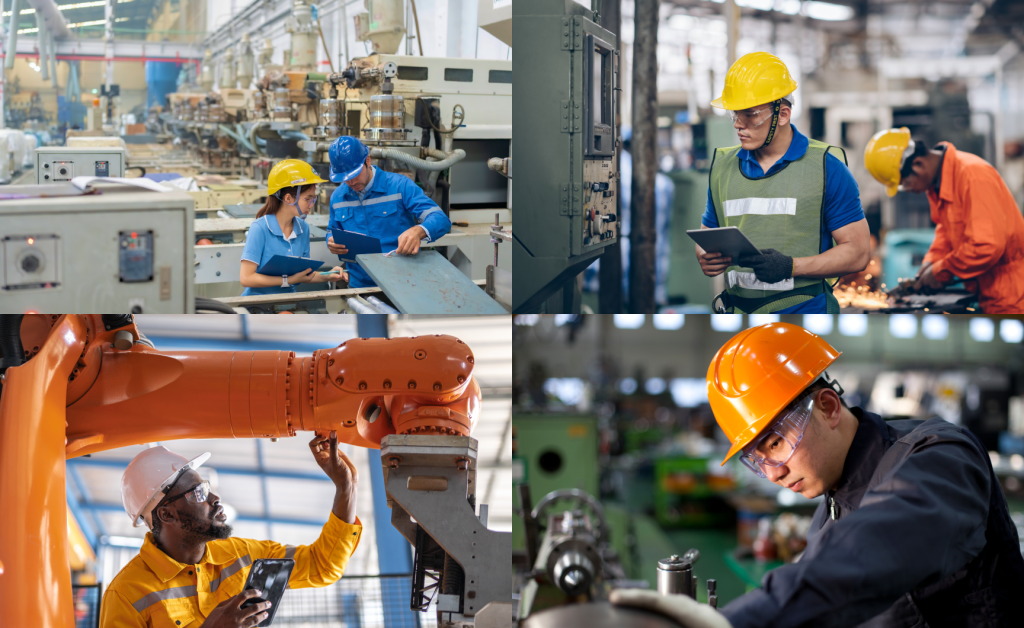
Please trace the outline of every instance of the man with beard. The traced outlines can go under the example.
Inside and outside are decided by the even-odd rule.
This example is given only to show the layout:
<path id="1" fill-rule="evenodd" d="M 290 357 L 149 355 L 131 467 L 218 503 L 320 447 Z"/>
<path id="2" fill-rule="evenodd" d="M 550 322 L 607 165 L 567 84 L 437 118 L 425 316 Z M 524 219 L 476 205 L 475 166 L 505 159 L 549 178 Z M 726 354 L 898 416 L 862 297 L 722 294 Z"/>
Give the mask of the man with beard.
<path id="1" fill-rule="evenodd" d="M 233 628 L 255 626 L 267 617 L 270 601 L 240 608 L 247 599 L 261 595 L 256 589 L 242 590 L 251 564 L 255 559 L 288 558 L 296 561 L 289 580 L 289 588 L 324 587 L 339 580 L 361 537 L 362 526 L 355 514 L 357 472 L 351 460 L 338 449 L 336 433 L 319 433 L 308 443 L 315 459 L 336 488 L 332 511 L 318 539 L 311 545 L 298 547 L 267 541 L 233 538 L 219 499 L 195 470 L 211 456 L 208 452 L 189 460 L 160 446 L 147 449 L 132 459 L 122 478 L 122 502 L 135 527 L 145 524 L 150 529 L 138 556 L 132 559 L 108 586 L 102 601 L 100 624 L 102 628 L 170 627 Z"/>

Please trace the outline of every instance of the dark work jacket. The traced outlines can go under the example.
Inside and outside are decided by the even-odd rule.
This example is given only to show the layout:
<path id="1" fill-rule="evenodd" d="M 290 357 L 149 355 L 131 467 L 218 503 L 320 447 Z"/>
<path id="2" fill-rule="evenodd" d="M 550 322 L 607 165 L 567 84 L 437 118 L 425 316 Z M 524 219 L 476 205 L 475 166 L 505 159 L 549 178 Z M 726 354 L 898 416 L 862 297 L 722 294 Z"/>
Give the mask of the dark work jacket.
<path id="1" fill-rule="evenodd" d="M 735 628 L 806 626 L 824 627 L 919 628 L 1024 626 L 1024 565 L 1014 524 L 984 447 L 968 430 L 939 419 L 886 421 L 856 407 L 851 410 L 860 422 L 838 485 L 818 507 L 813 518 L 805 552 L 798 562 L 777 568 L 765 575 L 761 587 L 735 600 L 722 611 Z"/>

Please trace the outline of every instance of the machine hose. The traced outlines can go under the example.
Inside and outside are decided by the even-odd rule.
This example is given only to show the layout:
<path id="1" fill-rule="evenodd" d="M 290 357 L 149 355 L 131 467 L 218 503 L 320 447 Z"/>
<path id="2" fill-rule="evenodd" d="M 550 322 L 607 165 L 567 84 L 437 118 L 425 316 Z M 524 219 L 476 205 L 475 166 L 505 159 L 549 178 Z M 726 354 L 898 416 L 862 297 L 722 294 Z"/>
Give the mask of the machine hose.
<path id="1" fill-rule="evenodd" d="M 20 329 L 24 314 L 6 314 L 0 316 L 0 352 L 3 356 L 0 360 L 0 372 L 10 367 L 20 366 L 25 361 L 24 350 L 21 342 Z"/>
<path id="2" fill-rule="evenodd" d="M 237 314 L 237 312 L 230 306 L 215 299 L 200 297 L 196 297 L 195 302 L 195 309 L 197 313 L 201 311 L 225 314 Z"/>
<path id="3" fill-rule="evenodd" d="M 265 157 L 266 153 L 259 148 L 259 145 L 255 136 L 256 131 L 261 127 L 270 124 L 264 120 L 253 125 L 252 126 L 249 131 L 249 137 L 250 143 L 253 147 L 257 156 Z"/>
<path id="4" fill-rule="evenodd" d="M 446 170 L 456 163 L 465 158 L 466 154 L 463 149 L 456 149 L 450 153 L 446 153 L 433 149 L 427 149 L 428 156 L 440 159 L 440 161 L 427 161 L 401 151 L 397 149 L 387 148 L 372 148 L 371 157 L 378 159 L 392 159 L 409 165 L 414 168 L 434 172 L 438 172 Z"/>
<path id="5" fill-rule="evenodd" d="M 351 311 L 357 314 L 380 314 L 384 313 L 352 297 L 346 299 L 346 303 Z"/>
<path id="6" fill-rule="evenodd" d="M 254 153 L 257 152 L 251 143 L 245 138 L 239 135 L 234 131 L 222 124 L 217 127 L 225 134 L 239 142 L 248 149 Z"/>
<path id="7" fill-rule="evenodd" d="M 364 298 L 375 308 L 386 314 L 401 314 L 398 310 L 391 306 L 385 303 L 377 297 L 371 295 Z"/>

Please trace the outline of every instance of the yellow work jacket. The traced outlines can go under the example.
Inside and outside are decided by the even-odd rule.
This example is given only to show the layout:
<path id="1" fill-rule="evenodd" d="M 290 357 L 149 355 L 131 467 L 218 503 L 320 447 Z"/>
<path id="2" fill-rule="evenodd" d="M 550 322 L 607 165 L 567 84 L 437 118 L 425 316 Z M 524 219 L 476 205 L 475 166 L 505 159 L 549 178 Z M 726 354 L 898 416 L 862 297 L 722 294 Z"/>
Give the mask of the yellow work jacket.
<path id="1" fill-rule="evenodd" d="M 236 538 L 208 541 L 202 561 L 195 565 L 179 563 L 154 545 L 152 533 L 148 533 L 139 554 L 128 563 L 110 583 L 103 596 L 100 618 L 100 628 L 144 627 L 161 628 L 199 627 L 217 605 L 241 592 L 253 560 L 264 558 L 293 558 L 295 563 L 289 582 L 289 588 L 323 587 L 334 583 L 340 578 L 361 537 L 362 526 L 357 517 L 356 524 L 348 524 L 331 514 L 318 539 L 309 546 L 289 546 L 270 541 Z"/>

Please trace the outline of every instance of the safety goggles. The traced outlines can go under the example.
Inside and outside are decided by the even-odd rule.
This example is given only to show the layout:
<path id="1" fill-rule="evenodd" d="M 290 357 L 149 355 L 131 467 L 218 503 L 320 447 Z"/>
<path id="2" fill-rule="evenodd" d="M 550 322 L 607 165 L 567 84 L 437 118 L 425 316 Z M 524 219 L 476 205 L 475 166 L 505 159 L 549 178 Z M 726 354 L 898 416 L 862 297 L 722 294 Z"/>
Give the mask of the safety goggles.
<path id="1" fill-rule="evenodd" d="M 796 451 L 807 429 L 814 405 L 814 394 L 807 394 L 793 402 L 777 417 L 773 423 L 754 440 L 743 449 L 739 457 L 742 463 L 760 477 L 767 478 L 765 466 L 779 467 L 787 463 Z"/>
<path id="2" fill-rule="evenodd" d="M 195 504 L 206 502 L 210 493 L 210 481 L 204 481 L 185 492 L 171 499 L 164 501 L 161 505 L 166 506 L 184 497 L 189 502 Z"/>
<path id="3" fill-rule="evenodd" d="M 751 109 L 739 111 L 729 111 L 728 114 L 733 123 L 740 122 L 744 128 L 757 128 L 761 126 L 771 118 L 772 107 L 767 106 L 757 109 Z"/>
<path id="4" fill-rule="evenodd" d="M 902 153 L 899 172 L 901 181 L 907 177 L 913 174 L 913 165 L 915 150 L 915 142 L 910 140 L 907 147 Z"/>

